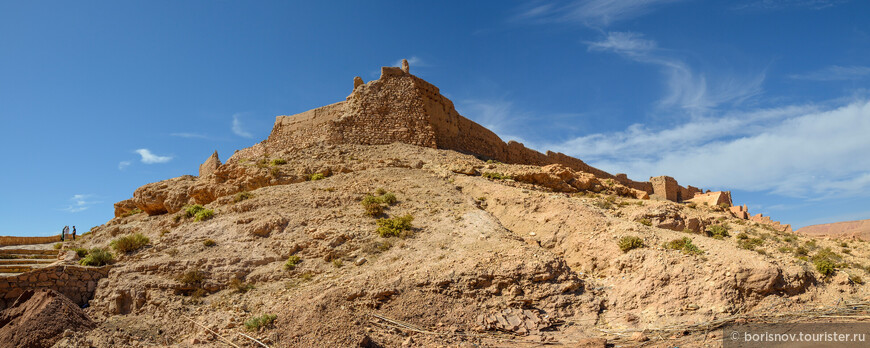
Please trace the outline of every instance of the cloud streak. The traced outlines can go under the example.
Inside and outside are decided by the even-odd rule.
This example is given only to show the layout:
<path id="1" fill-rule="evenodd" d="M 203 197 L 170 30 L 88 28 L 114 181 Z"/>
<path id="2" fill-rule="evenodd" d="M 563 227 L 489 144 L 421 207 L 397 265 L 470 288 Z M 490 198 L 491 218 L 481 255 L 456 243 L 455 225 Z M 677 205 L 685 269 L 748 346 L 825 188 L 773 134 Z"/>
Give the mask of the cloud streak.
<path id="1" fill-rule="evenodd" d="M 762 92 L 762 85 L 765 79 L 765 73 L 744 76 L 733 74 L 726 74 L 717 78 L 709 78 L 708 74 L 695 72 L 685 61 L 676 56 L 674 51 L 659 48 L 657 43 L 653 40 L 645 39 L 642 34 L 630 32 L 608 32 L 601 41 L 586 42 L 589 51 L 602 52 L 612 52 L 636 62 L 658 66 L 664 74 L 668 93 L 658 102 L 661 107 L 678 107 L 688 111 L 693 114 L 703 113 L 724 103 L 739 103 Z"/>
<path id="2" fill-rule="evenodd" d="M 153 153 L 148 149 L 142 148 L 144 149 L 138 149 L 134 151 L 141 156 L 141 162 L 147 164 L 153 164 L 164 163 L 168 162 L 174 158 L 171 156 L 160 156 Z M 120 163 L 119 166 L 120 169 Z"/>
<path id="3" fill-rule="evenodd" d="M 586 160 L 605 170 L 624 172 L 637 179 L 666 174 L 673 176 L 683 183 L 708 188 L 722 188 L 755 191 L 769 191 L 787 196 L 819 199 L 859 195 L 870 195 L 870 157 L 866 156 L 870 146 L 870 100 L 859 100 L 835 107 L 823 107 L 811 104 L 733 113 L 707 118 L 700 118 L 672 128 L 655 129 L 642 125 L 634 125 L 623 131 L 588 135 L 559 144 L 552 144 L 551 148 Z"/>
<path id="4" fill-rule="evenodd" d="M 831 65 L 820 70 L 803 74 L 799 74 L 789 75 L 790 78 L 798 80 L 821 81 L 837 81 L 858 80 L 870 78 L 870 67 L 862 66 L 845 66 Z"/>
<path id="5" fill-rule="evenodd" d="M 180 132 L 178 133 L 171 133 L 170 136 L 184 138 L 196 138 L 205 139 L 208 137 L 207 136 L 200 134 L 196 133 L 184 132 Z"/>
<path id="6" fill-rule="evenodd" d="M 91 194 L 77 194 L 69 199 L 72 203 L 68 206 L 61 210 L 71 213 L 77 213 L 89 209 L 93 205 L 101 202 L 97 201 L 93 201 L 89 199 L 94 196 Z"/>
<path id="7" fill-rule="evenodd" d="M 616 22 L 635 18 L 653 11 L 656 7 L 670 3 L 679 2 L 683 0 L 574 0 L 569 1 L 535 2 L 522 8 L 514 18 L 518 20 L 529 20 L 543 22 L 579 23 L 591 27 L 608 26 Z"/>
<path id="8" fill-rule="evenodd" d="M 239 116 L 242 114 L 237 113 L 232 116 L 232 126 L 231 128 L 233 133 L 241 137 L 248 138 L 253 138 L 253 135 L 247 131 L 243 129 L 243 126 Z"/>
<path id="9" fill-rule="evenodd" d="M 123 170 L 125 169 L 133 163 L 130 161 L 120 161 L 118 165 L 118 170 Z"/>

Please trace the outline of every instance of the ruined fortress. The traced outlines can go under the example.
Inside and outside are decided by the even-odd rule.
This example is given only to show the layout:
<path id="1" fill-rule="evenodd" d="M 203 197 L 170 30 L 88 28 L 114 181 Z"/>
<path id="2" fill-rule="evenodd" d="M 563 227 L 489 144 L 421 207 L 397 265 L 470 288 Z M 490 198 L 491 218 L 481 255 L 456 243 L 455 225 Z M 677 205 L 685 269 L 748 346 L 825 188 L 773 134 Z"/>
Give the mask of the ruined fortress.
<path id="1" fill-rule="evenodd" d="M 451 101 L 442 95 L 437 87 L 411 74 L 407 63 L 403 60 L 403 67 L 382 67 L 380 79 L 366 83 L 359 77 L 354 78 L 353 90 L 346 100 L 290 116 L 278 116 L 270 136 L 263 142 L 233 155 L 228 162 L 241 158 L 251 158 L 282 150 L 307 147 L 316 144 L 348 144 L 379 145 L 400 142 L 426 147 L 451 150 L 474 155 L 484 160 L 496 160 L 504 163 L 538 165 L 561 164 L 573 169 L 593 174 L 600 179 L 613 179 L 626 186 L 646 192 L 652 196 L 677 202 L 690 199 L 703 192 L 700 188 L 680 186 L 675 179 L 666 176 L 654 177 L 647 182 L 640 182 L 629 179 L 625 174 L 611 174 L 590 166 L 582 161 L 564 154 L 551 152 L 541 153 L 514 141 L 504 142 L 493 132 L 459 114 Z"/>

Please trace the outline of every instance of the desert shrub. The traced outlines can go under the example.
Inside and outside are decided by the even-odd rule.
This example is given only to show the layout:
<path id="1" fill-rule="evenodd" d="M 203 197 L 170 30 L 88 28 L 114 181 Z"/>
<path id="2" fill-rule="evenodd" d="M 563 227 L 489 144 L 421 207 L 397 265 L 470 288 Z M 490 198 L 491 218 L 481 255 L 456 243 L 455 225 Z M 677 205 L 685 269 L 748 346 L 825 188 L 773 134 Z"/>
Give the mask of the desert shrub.
<path id="1" fill-rule="evenodd" d="M 61 249 L 63 247 L 63 243 L 61 242 L 57 242 L 59 243 L 55 243 L 53 246 L 54 249 L 57 250 Z"/>
<path id="2" fill-rule="evenodd" d="M 297 255 L 293 255 L 289 256 L 284 265 L 285 270 L 291 270 L 295 269 L 297 265 L 301 262 L 301 258 Z"/>
<path id="3" fill-rule="evenodd" d="M 783 241 L 789 243 L 793 243 L 797 241 L 795 237 L 793 236 L 787 236 L 783 238 Z"/>
<path id="4" fill-rule="evenodd" d="M 830 276 L 834 274 L 836 270 L 834 262 L 830 260 L 826 259 L 821 259 L 817 260 L 813 259 L 813 264 L 818 272 L 826 277 Z"/>
<path id="5" fill-rule="evenodd" d="M 745 240 L 749 238 L 749 237 L 745 232 L 741 232 L 735 236 L 739 240 Z"/>
<path id="6" fill-rule="evenodd" d="M 314 273 L 310 272 L 306 272 L 299 275 L 299 279 L 303 281 L 310 281 L 313 279 L 314 275 Z"/>
<path id="7" fill-rule="evenodd" d="M 485 172 L 481 174 L 481 176 L 488 179 L 499 180 L 504 180 L 512 178 L 508 175 L 496 172 Z"/>
<path id="8" fill-rule="evenodd" d="M 844 254 L 851 255 L 851 249 L 845 248 L 844 248 L 840 251 Z"/>
<path id="9" fill-rule="evenodd" d="M 88 255 L 79 261 L 80 264 L 86 266 L 100 266 L 105 265 L 111 263 L 113 258 L 112 254 L 108 251 L 100 248 L 94 248 L 88 251 Z"/>
<path id="10" fill-rule="evenodd" d="M 636 236 L 626 236 L 621 238 L 618 244 L 620 248 L 623 252 L 627 252 L 631 250 L 644 247 L 644 243 L 642 239 Z"/>
<path id="11" fill-rule="evenodd" d="M 688 203 L 686 206 L 689 208 L 694 209 L 698 206 L 697 205 L 696 203 Z"/>
<path id="12" fill-rule="evenodd" d="M 720 203 L 718 206 L 720 210 L 724 211 L 731 207 L 732 206 L 728 203 Z"/>
<path id="13" fill-rule="evenodd" d="M 284 159 L 280 158 L 277 158 L 270 161 L 271 165 L 282 165 L 287 163 L 288 162 Z"/>
<path id="14" fill-rule="evenodd" d="M 611 209 L 613 206 L 611 202 L 606 200 L 597 200 L 592 203 L 593 205 L 594 206 L 603 209 Z"/>
<path id="15" fill-rule="evenodd" d="M 254 289 L 254 285 L 250 283 L 244 282 L 238 278 L 234 278 L 229 282 L 229 287 L 233 289 L 236 293 L 245 293 L 250 290 Z"/>
<path id="16" fill-rule="evenodd" d="M 205 274 L 198 269 L 192 269 L 178 276 L 176 279 L 183 285 L 195 288 L 199 288 L 205 278 Z"/>
<path id="17" fill-rule="evenodd" d="M 245 321 L 244 324 L 248 331 L 256 331 L 269 326 L 277 319 L 277 316 L 273 314 L 265 314 L 258 316 L 254 316 Z"/>
<path id="18" fill-rule="evenodd" d="M 122 253 L 126 253 L 138 250 L 145 246 L 150 242 L 149 238 L 140 233 L 135 233 L 135 234 L 123 236 L 115 239 L 110 242 L 110 246 L 115 250 Z"/>
<path id="19" fill-rule="evenodd" d="M 729 236 L 727 227 L 722 225 L 712 225 L 707 228 L 707 232 L 714 238 L 718 239 L 722 239 Z"/>
<path id="20" fill-rule="evenodd" d="M 341 268 L 343 265 L 343 261 L 340 259 L 336 259 L 332 260 L 332 263 L 335 268 Z"/>
<path id="21" fill-rule="evenodd" d="M 818 247 L 815 240 L 809 240 L 804 243 L 804 244 L 808 249 L 813 250 L 817 249 Z"/>
<path id="22" fill-rule="evenodd" d="M 388 219 L 384 218 L 376 220 L 378 226 L 377 233 L 382 237 L 406 237 L 409 233 L 412 227 L 411 223 L 414 217 L 408 214 L 401 217 L 397 217 Z"/>
<path id="23" fill-rule="evenodd" d="M 860 276 L 856 275 L 850 275 L 849 278 L 849 280 L 853 283 L 861 285 L 865 284 L 864 283 L 863 279 Z"/>
<path id="24" fill-rule="evenodd" d="M 398 201 L 397 200 L 396 196 L 392 193 L 387 193 L 383 194 L 380 198 L 381 202 L 382 202 L 388 205 L 392 205 L 396 203 Z"/>
<path id="25" fill-rule="evenodd" d="M 743 239 L 738 241 L 738 247 L 749 250 L 755 250 L 755 248 L 760 246 L 764 244 L 763 240 L 759 238 L 750 238 L 748 239 Z"/>
<path id="26" fill-rule="evenodd" d="M 326 177 L 324 174 L 319 173 L 309 174 L 308 179 L 310 181 L 315 181 L 323 179 Z"/>
<path id="27" fill-rule="evenodd" d="M 144 212 L 140 209 L 138 208 L 134 208 L 122 214 L 121 213 L 121 217 L 127 217 L 138 214 Z"/>
<path id="28" fill-rule="evenodd" d="M 385 207 L 381 203 L 378 198 L 370 195 L 366 195 L 363 199 L 361 203 L 362 204 L 366 214 L 373 217 L 381 215 L 383 212 Z"/>
<path id="29" fill-rule="evenodd" d="M 794 250 L 790 247 L 784 246 L 779 248 L 778 247 L 779 252 L 784 253 L 790 253 Z"/>
<path id="30" fill-rule="evenodd" d="M 652 224 L 651 220 L 647 218 L 643 218 L 636 221 L 643 225 L 647 226 L 651 226 Z"/>
<path id="31" fill-rule="evenodd" d="M 84 248 L 73 248 L 72 250 L 76 252 L 78 257 L 81 258 L 82 258 L 88 255 L 88 250 Z"/>
<path id="32" fill-rule="evenodd" d="M 196 214 L 194 221 L 200 222 L 198 221 L 204 221 L 210 219 L 214 216 L 214 211 L 210 209 L 205 209 L 196 213 Z"/>
<path id="33" fill-rule="evenodd" d="M 842 260 L 842 256 L 832 251 L 829 247 L 824 249 L 820 250 L 810 259 L 818 272 L 827 277 L 831 275 L 836 271 L 838 261 Z"/>
<path id="34" fill-rule="evenodd" d="M 841 242 L 840 244 L 840 247 L 847 248 L 849 246 L 848 243 L 844 241 L 845 242 Z"/>
<path id="35" fill-rule="evenodd" d="M 800 246 L 802 247 L 797 247 L 794 252 L 796 256 L 807 256 L 809 252 L 807 248 Z"/>
<path id="36" fill-rule="evenodd" d="M 668 242 L 663 246 L 666 248 L 675 250 L 679 250 L 686 254 L 694 254 L 698 255 L 703 254 L 702 250 L 693 244 L 691 239 L 687 237 L 682 237 L 684 238 L 675 239 Z"/>
<path id="37" fill-rule="evenodd" d="M 216 245 L 216 242 L 214 240 L 210 239 L 207 239 L 203 241 L 203 245 L 207 247 L 210 247 Z"/>
<path id="38" fill-rule="evenodd" d="M 188 218 L 195 217 L 197 213 L 206 209 L 203 206 L 198 204 L 193 204 L 195 205 L 189 205 L 184 207 L 185 216 Z"/>
<path id="39" fill-rule="evenodd" d="M 377 196 L 367 195 L 364 197 L 361 203 L 367 215 L 374 217 L 381 215 L 386 208 L 396 203 L 397 199 L 393 193 L 387 192 L 383 189 L 380 188 L 376 190 Z"/>
<path id="40" fill-rule="evenodd" d="M 246 191 L 245 191 L 234 194 L 233 203 L 237 203 L 251 198 L 254 196 L 251 192 Z"/>

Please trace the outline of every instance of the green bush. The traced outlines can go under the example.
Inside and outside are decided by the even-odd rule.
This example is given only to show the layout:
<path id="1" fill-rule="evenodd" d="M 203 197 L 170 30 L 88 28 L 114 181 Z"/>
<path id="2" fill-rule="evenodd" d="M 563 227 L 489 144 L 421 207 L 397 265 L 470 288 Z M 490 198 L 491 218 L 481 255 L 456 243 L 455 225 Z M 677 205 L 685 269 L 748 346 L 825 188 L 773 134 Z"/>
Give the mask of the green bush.
<path id="1" fill-rule="evenodd" d="M 308 179 L 310 181 L 315 181 L 323 179 L 326 177 L 324 174 L 319 173 L 309 174 Z"/>
<path id="2" fill-rule="evenodd" d="M 177 277 L 177 280 L 182 284 L 187 286 L 198 287 L 200 286 L 205 278 L 205 274 L 198 269 L 193 269 L 188 271 Z"/>
<path id="3" fill-rule="evenodd" d="M 742 239 L 738 241 L 738 247 L 749 250 L 755 250 L 755 248 L 760 246 L 764 244 L 763 240 L 759 238 L 750 238 L 748 239 Z"/>
<path id="4" fill-rule="evenodd" d="M 233 203 L 237 203 L 251 198 L 254 196 L 251 192 L 246 191 L 245 191 L 234 194 Z"/>
<path id="5" fill-rule="evenodd" d="M 287 163 L 287 161 L 286 160 L 281 158 L 276 158 L 278 159 L 274 159 L 271 161 L 271 165 L 282 165 Z"/>
<path id="6" fill-rule="evenodd" d="M 378 188 L 375 190 L 375 194 L 379 196 L 382 195 L 383 195 L 388 192 L 384 189 L 382 188 Z"/>
<path id="7" fill-rule="evenodd" d="M 626 236 L 621 238 L 618 244 L 620 248 L 623 252 L 627 252 L 631 250 L 644 247 L 644 243 L 642 239 L 636 236 Z"/>
<path id="8" fill-rule="evenodd" d="M 835 273 L 836 269 L 834 262 L 830 260 L 826 259 L 822 259 L 816 260 L 814 258 L 813 263 L 817 271 L 826 277 L 833 275 Z"/>
<path id="9" fill-rule="evenodd" d="M 378 226 L 377 233 L 382 237 L 406 237 L 409 233 L 412 227 L 411 222 L 413 221 L 413 217 L 409 214 L 405 215 L 405 216 L 388 219 L 383 218 L 376 221 Z"/>
<path id="10" fill-rule="evenodd" d="M 498 180 L 502 180 L 511 179 L 511 177 L 507 175 L 501 173 L 495 172 L 485 172 L 480 175 L 483 177 L 489 179 Z"/>
<path id="11" fill-rule="evenodd" d="M 76 252 L 79 258 L 82 258 L 88 255 L 88 250 L 84 248 L 73 248 L 72 250 Z"/>
<path id="12" fill-rule="evenodd" d="M 704 254 L 702 250 L 693 244 L 691 239 L 687 237 L 672 240 L 664 245 L 665 248 L 676 250 L 679 250 L 686 254 L 692 254 L 699 255 Z"/>
<path id="13" fill-rule="evenodd" d="M 195 205 L 189 205 L 184 207 L 185 215 L 188 219 L 189 218 L 196 216 L 200 211 L 206 210 L 203 206 L 198 204 L 193 204 Z"/>
<path id="14" fill-rule="evenodd" d="M 210 239 L 207 239 L 203 241 L 203 245 L 207 247 L 210 247 L 216 245 L 216 242 L 214 240 Z"/>
<path id="15" fill-rule="evenodd" d="M 741 232 L 735 236 L 739 240 L 745 240 L 749 238 L 749 237 L 745 232 Z"/>
<path id="16" fill-rule="evenodd" d="M 643 225 L 647 226 L 651 226 L 652 224 L 651 220 L 647 218 L 643 218 L 636 221 Z"/>
<path id="17" fill-rule="evenodd" d="M 285 270 L 291 270 L 295 269 L 297 265 L 301 262 L 301 258 L 297 255 L 293 255 L 289 256 L 284 265 Z"/>
<path id="18" fill-rule="evenodd" d="M 80 264 L 86 266 L 102 266 L 108 264 L 112 262 L 113 258 L 112 254 L 108 251 L 100 248 L 93 248 L 88 252 L 87 256 L 79 261 Z"/>
<path id="19" fill-rule="evenodd" d="M 244 282 L 238 278 L 234 278 L 229 282 L 229 287 L 232 288 L 235 292 L 240 293 L 245 293 L 253 289 L 254 289 L 254 285 L 250 283 Z"/>
<path id="20" fill-rule="evenodd" d="M 714 238 L 718 239 L 722 239 L 729 236 L 727 227 L 722 225 L 712 225 L 707 228 L 707 232 Z"/>
<path id="21" fill-rule="evenodd" d="M 53 249 L 58 250 L 62 248 L 63 244 L 62 242 L 58 242 L 53 245 Z"/>
<path id="22" fill-rule="evenodd" d="M 376 192 L 379 196 L 366 195 L 363 199 L 361 203 L 367 215 L 374 217 L 381 215 L 386 208 L 396 203 L 397 199 L 395 195 L 379 188 Z"/>
<path id="23" fill-rule="evenodd" d="M 367 215 L 374 217 L 381 215 L 383 212 L 385 207 L 383 206 L 378 198 L 370 195 L 366 195 L 363 199 L 361 204 L 362 204 L 366 214 Z"/>
<path id="24" fill-rule="evenodd" d="M 252 317 L 244 322 L 245 327 L 249 331 L 256 331 L 262 328 L 268 327 L 270 325 L 277 319 L 277 316 L 272 314 L 264 314 L 260 316 L 256 316 Z"/>
<path id="25" fill-rule="evenodd" d="M 204 209 L 199 211 L 198 211 L 195 216 L 194 221 L 198 222 L 200 221 L 204 221 L 210 219 L 214 216 L 214 211 L 210 209 Z"/>
<path id="26" fill-rule="evenodd" d="M 110 242 L 110 246 L 117 252 L 126 253 L 138 250 L 145 246 L 150 242 L 149 238 L 140 233 L 135 233 L 135 234 L 123 236 L 113 240 Z"/>

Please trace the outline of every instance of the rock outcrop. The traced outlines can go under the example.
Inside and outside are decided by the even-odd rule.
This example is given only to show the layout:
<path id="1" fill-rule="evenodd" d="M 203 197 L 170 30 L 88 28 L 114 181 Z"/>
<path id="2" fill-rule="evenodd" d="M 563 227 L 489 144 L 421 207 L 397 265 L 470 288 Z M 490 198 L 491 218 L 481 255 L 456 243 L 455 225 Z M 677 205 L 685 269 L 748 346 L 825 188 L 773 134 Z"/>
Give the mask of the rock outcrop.
<path id="1" fill-rule="evenodd" d="M 28 290 L 20 295 L 16 301 L 8 308 L 0 313 L 0 346 L 7 347 L 31 347 L 36 348 L 53 346 L 65 331 L 81 332 L 93 329 L 97 325 L 85 314 L 86 313 L 68 298 L 53 290 Z"/>
<path id="2" fill-rule="evenodd" d="M 135 206 L 149 215 L 156 215 L 180 211 L 185 205 L 191 202 L 188 192 L 189 187 L 195 183 L 196 178 L 189 175 L 178 177 L 145 185 L 135 190 L 132 201 Z"/>

